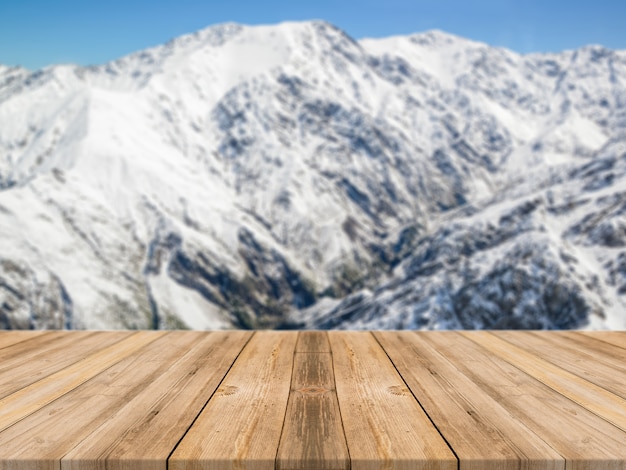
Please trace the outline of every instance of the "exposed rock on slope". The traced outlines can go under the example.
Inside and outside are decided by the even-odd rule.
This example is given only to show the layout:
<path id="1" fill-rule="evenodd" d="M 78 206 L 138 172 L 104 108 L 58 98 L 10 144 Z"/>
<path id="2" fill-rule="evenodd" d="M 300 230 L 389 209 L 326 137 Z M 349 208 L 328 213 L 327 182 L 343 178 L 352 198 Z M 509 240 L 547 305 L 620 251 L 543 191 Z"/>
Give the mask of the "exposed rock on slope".
<path id="1" fill-rule="evenodd" d="M 98 67 L 57 66 L 34 72 L 0 66 L 0 328 L 291 328 L 626 328 L 626 52 L 591 46 L 558 54 L 521 55 L 436 31 L 404 37 L 356 41 L 324 21 L 250 27 L 232 24 L 219 25 Z"/>

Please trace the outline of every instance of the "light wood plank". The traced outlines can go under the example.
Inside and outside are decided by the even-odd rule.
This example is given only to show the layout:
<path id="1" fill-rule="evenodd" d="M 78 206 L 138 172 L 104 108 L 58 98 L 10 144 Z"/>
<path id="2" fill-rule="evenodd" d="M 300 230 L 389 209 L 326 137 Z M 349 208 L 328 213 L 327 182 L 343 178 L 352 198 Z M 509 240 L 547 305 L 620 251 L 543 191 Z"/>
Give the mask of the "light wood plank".
<path id="1" fill-rule="evenodd" d="M 486 332 L 469 332 L 451 333 L 457 337 L 453 339 L 440 333 L 433 332 L 423 339 L 437 348 L 462 372 L 490 395 L 518 420 L 540 437 L 566 459 L 566 469 L 571 470 L 603 470 L 626 469 L 626 435 L 620 429 L 593 413 L 562 395 L 472 340 L 479 336 L 483 336 Z"/>
<path id="2" fill-rule="evenodd" d="M 0 368 L 11 361 L 11 367 L 18 367 L 23 364 L 27 364 L 31 357 L 41 354 L 48 348 L 53 347 L 59 342 L 68 341 L 67 332 L 59 331 L 48 331 L 30 339 L 16 342 L 12 345 L 0 350 Z"/>
<path id="3" fill-rule="evenodd" d="M 0 399 L 0 432 L 67 393 L 126 357 L 162 336 L 165 332 L 140 331 L 65 368 L 25 387 L 12 394 Z"/>
<path id="4" fill-rule="evenodd" d="M 93 353 L 130 336 L 132 333 L 124 331 L 116 332 L 71 332 L 42 347 L 34 342 L 19 343 L 25 345 L 30 344 L 31 348 L 24 354 L 0 362 L 0 398 L 7 396 L 47 376 L 83 359 Z"/>
<path id="5" fill-rule="evenodd" d="M 300 332 L 298 336 L 288 405 L 275 467 L 279 470 L 304 470 L 308 469 L 327 470 L 342 470 L 351 468 L 335 388 L 332 358 L 329 344 L 326 332 Z"/>
<path id="6" fill-rule="evenodd" d="M 6 348 L 10 346 L 20 342 L 29 340 L 36 337 L 47 333 L 47 331 L 37 330 L 22 331 L 12 330 L 6 330 L 4 331 L 0 331 L 0 349 Z"/>
<path id="7" fill-rule="evenodd" d="M 614 394 L 626 399 L 626 351 L 611 346 L 607 344 L 576 336 L 572 337 L 562 332 L 519 332 L 503 331 L 493 333 L 498 337 L 514 345 L 542 358 L 558 367 L 600 387 Z M 617 353 L 615 357 L 601 354 L 602 345 Z M 600 343 L 600 350 L 594 350 L 594 343 Z"/>
<path id="8" fill-rule="evenodd" d="M 144 345 L 140 348 L 135 348 L 95 376 L 0 433 L 0 469 L 9 468 L 11 462 L 20 462 L 20 470 L 47 469 L 59 469 L 61 460 L 74 447 L 118 412 L 174 365 L 189 347 L 193 347 L 200 337 L 190 341 L 185 332 L 139 332 L 132 337 L 140 335 L 138 339 L 143 339 Z"/>
<path id="9" fill-rule="evenodd" d="M 491 332 L 484 331 L 482 332 L 465 332 L 464 335 L 493 354 L 504 359 L 508 362 L 529 375 L 537 379 L 559 393 L 617 426 L 623 431 L 626 431 L 626 400 L 610 392 L 603 388 L 559 367 L 536 355 L 505 341 Z M 547 348 L 544 354 L 548 355 L 555 351 Z"/>
<path id="10" fill-rule="evenodd" d="M 575 349 L 583 351 L 594 357 L 594 361 L 601 362 L 615 368 L 618 371 L 622 371 L 626 362 L 626 350 L 609 342 L 604 341 L 599 337 L 588 335 L 581 335 L 577 332 L 573 331 L 560 331 L 556 336 L 560 339 L 575 343 Z M 537 332 L 537 334 L 541 334 L 547 338 L 549 338 L 548 332 Z M 623 336 L 626 340 L 626 332 L 620 332 Z"/>
<path id="11" fill-rule="evenodd" d="M 296 346 L 296 353 L 302 353 L 308 352 L 317 353 L 330 353 L 331 351 L 326 331 L 302 331 L 298 333 L 298 340 Z"/>
<path id="12" fill-rule="evenodd" d="M 336 388 L 350 457 L 352 470 L 399 469 L 413 470 L 422 469 L 457 469 L 457 461 L 454 455 L 415 399 L 381 347 L 370 332 L 343 332 L 329 331 L 329 335 L 334 363 Z"/>
<path id="13" fill-rule="evenodd" d="M 626 331 L 577 331 L 576 334 L 583 336 L 587 336 L 613 345 L 626 350 Z"/>
<path id="14" fill-rule="evenodd" d="M 179 358 L 158 377 L 131 399 L 104 423 L 63 457 L 62 470 L 165 470 L 168 457 L 213 393 L 252 334 L 245 331 L 226 332 L 177 332 L 173 334 L 182 336 L 184 347 Z"/>
<path id="15" fill-rule="evenodd" d="M 530 470 L 565 469 L 565 461 L 558 453 L 520 422 L 480 387 L 457 369 L 441 352 L 423 339 L 431 332 L 417 333 L 404 331 L 400 332 L 378 332 L 374 333 L 407 384 L 430 418 L 452 448 L 459 459 L 461 470 L 501 470 L 525 468 Z M 452 341 L 454 336 L 447 334 Z"/>
<path id="16" fill-rule="evenodd" d="M 277 452 L 289 394 L 297 332 L 268 331 L 255 334 L 242 352 L 218 389 L 174 452 L 168 462 L 168 470 L 192 469 L 237 469 L 274 470 Z"/>

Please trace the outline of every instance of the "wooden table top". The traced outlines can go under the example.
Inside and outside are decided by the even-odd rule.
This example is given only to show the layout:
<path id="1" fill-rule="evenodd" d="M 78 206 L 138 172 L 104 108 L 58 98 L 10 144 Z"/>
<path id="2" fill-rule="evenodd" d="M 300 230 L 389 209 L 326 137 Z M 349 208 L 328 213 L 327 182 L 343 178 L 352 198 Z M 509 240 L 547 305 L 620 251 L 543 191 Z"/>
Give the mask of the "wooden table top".
<path id="1" fill-rule="evenodd" d="M 277 469 L 281 470 L 416 469 L 626 469 L 626 332 L 337 332 L 216 331 L 212 332 L 155 331 L 77 332 L 50 331 L 46 332 L 0 332 L 0 469 L 173 469 Z"/>

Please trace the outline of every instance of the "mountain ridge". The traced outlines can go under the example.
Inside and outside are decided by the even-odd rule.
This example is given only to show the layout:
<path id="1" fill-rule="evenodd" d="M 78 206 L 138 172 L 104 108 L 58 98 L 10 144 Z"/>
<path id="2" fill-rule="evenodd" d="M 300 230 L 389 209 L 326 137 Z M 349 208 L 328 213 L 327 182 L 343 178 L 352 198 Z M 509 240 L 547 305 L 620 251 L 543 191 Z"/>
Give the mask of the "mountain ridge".
<path id="1" fill-rule="evenodd" d="M 589 46 L 573 52 L 523 55 L 435 31 L 404 37 L 356 41 L 331 24 L 319 21 L 248 27 L 231 23 L 212 27 L 96 67 L 60 66 L 31 73 L 0 67 L 0 235 L 8 246 L 0 262 L 0 325 L 25 328 L 57 325 L 78 328 L 382 327 L 623 327 L 626 230 L 623 219 L 626 107 L 625 54 Z M 542 285 L 551 287 L 555 302 L 542 295 Z M 521 266 L 497 263 L 508 255 Z M 488 290 L 501 284 L 499 297 Z"/>

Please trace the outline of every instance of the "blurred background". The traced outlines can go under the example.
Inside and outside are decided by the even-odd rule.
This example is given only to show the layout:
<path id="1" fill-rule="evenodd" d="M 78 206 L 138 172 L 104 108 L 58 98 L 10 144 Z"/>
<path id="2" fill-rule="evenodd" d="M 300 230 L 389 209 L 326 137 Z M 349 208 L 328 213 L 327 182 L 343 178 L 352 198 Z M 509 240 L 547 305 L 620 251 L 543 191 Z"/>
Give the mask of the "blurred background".
<path id="1" fill-rule="evenodd" d="M 88 3 L 65 0 L 54 2 L 3 2 L 0 15 L 0 329 L 622 329 L 626 328 L 626 43 L 622 25 L 626 7 L 624 2 L 413 1 L 223 2 L 128 2 Z"/>

